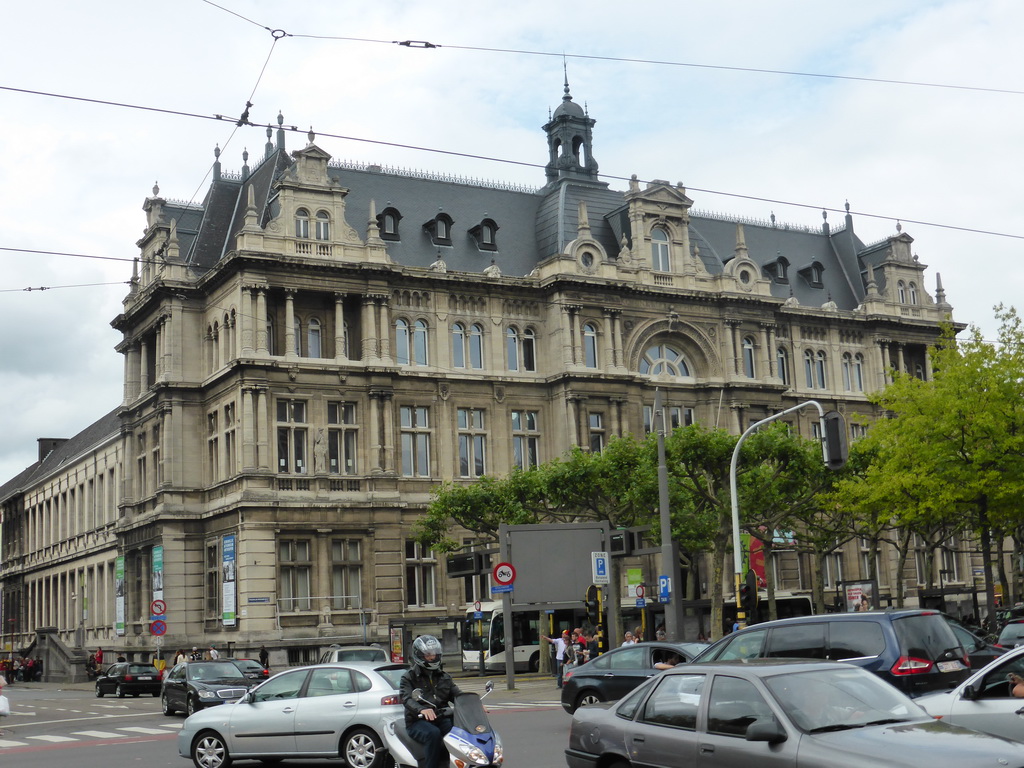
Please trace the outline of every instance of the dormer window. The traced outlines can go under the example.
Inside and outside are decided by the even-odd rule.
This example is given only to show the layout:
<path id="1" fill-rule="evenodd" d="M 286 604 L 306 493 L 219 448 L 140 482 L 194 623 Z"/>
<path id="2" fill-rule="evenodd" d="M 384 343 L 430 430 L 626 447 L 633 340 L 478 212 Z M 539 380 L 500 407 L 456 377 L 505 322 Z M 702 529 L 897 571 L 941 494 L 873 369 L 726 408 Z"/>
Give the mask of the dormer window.
<path id="1" fill-rule="evenodd" d="M 315 232 L 317 240 L 326 241 L 330 239 L 330 218 L 328 213 L 324 211 L 319 211 L 316 215 L 316 228 Z"/>
<path id="2" fill-rule="evenodd" d="M 651 234 L 652 264 L 652 270 L 662 272 L 667 272 L 671 271 L 671 267 L 669 243 L 669 238 L 667 234 L 663 229 L 655 228 Z"/>
<path id="3" fill-rule="evenodd" d="M 908 290 L 909 303 L 912 305 L 918 305 L 918 300 L 917 287 L 914 282 L 910 282 Z"/>
<path id="4" fill-rule="evenodd" d="M 298 208 L 295 214 L 295 237 L 302 239 L 308 239 L 310 230 L 310 216 L 308 211 L 304 208 Z"/>
<path id="5" fill-rule="evenodd" d="M 396 208 L 388 206 L 382 213 L 378 214 L 376 218 L 381 239 L 388 241 L 400 241 L 399 224 L 402 217 Z"/>
<path id="6" fill-rule="evenodd" d="M 451 217 L 443 213 L 439 213 L 435 218 L 424 223 L 423 227 L 430 235 L 434 245 L 452 245 L 451 236 L 451 229 L 453 221 Z"/>
<path id="7" fill-rule="evenodd" d="M 765 265 L 765 272 L 774 282 L 782 284 L 788 284 L 789 280 L 788 276 L 789 262 L 785 257 L 780 256 L 776 261 Z"/>
<path id="8" fill-rule="evenodd" d="M 491 218 L 486 218 L 468 231 L 473 236 L 477 243 L 478 249 L 486 251 L 497 251 L 496 239 L 497 225 Z"/>
<path id="9" fill-rule="evenodd" d="M 904 281 L 899 281 L 897 285 L 898 297 L 899 303 L 904 304 L 906 303 L 906 287 Z"/>
<path id="10" fill-rule="evenodd" d="M 823 268 L 820 262 L 814 261 L 810 265 L 799 270 L 799 274 L 808 282 L 811 287 L 819 288 L 823 288 L 822 274 L 823 276 Z"/>

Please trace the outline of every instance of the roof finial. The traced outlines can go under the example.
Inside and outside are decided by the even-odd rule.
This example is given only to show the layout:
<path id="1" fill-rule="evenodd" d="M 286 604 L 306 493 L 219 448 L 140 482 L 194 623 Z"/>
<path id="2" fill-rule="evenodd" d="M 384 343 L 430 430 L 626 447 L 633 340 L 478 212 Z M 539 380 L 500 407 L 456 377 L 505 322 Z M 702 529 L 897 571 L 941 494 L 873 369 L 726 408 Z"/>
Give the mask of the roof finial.
<path id="1" fill-rule="evenodd" d="M 153 195 L 153 197 L 158 197 L 159 195 L 160 190 L 159 189 L 158 182 L 155 181 L 152 189 Z"/>
<path id="2" fill-rule="evenodd" d="M 564 87 L 563 101 L 572 101 L 567 75 L 567 63 L 563 54 Z"/>
<path id="3" fill-rule="evenodd" d="M 901 223 L 898 219 L 897 221 L 896 228 L 897 233 L 901 233 L 902 231 L 902 227 Z"/>
<path id="4" fill-rule="evenodd" d="M 315 140 L 315 134 L 311 126 L 310 125 L 310 129 L 307 135 L 308 140 L 309 144 L 313 144 Z"/>

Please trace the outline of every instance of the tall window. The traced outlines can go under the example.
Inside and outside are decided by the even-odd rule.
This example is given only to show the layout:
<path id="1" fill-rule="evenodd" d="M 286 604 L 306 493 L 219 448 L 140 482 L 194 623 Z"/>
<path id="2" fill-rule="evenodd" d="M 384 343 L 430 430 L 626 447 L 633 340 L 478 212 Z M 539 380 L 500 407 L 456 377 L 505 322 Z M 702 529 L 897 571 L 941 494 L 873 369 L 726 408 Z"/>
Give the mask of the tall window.
<path id="1" fill-rule="evenodd" d="M 670 262 L 669 239 L 667 233 L 663 230 L 659 228 L 655 228 L 651 234 L 652 260 L 652 270 L 657 271 L 666 272 L 670 271 Z"/>
<path id="2" fill-rule="evenodd" d="M 483 327 L 477 323 L 470 326 L 468 334 L 464 325 L 456 322 L 452 327 L 452 344 L 453 366 L 457 368 L 466 368 L 468 363 L 468 367 L 479 370 L 483 368 Z"/>
<path id="3" fill-rule="evenodd" d="M 141 431 L 138 436 L 137 441 L 137 476 L 135 479 L 136 493 L 138 498 L 142 498 L 146 496 L 148 491 L 147 465 L 148 458 L 147 453 L 147 443 L 145 431 Z"/>
<path id="4" fill-rule="evenodd" d="M 324 211 L 319 211 L 316 215 L 316 239 L 318 240 L 325 241 L 330 239 L 330 224 L 329 215 Z"/>
<path id="5" fill-rule="evenodd" d="M 843 554 L 840 552 L 833 552 L 823 558 L 822 564 L 824 583 L 825 588 L 836 588 L 843 579 Z"/>
<path id="6" fill-rule="evenodd" d="M 334 539 L 331 543 L 331 566 L 332 594 L 331 603 L 334 610 L 356 609 L 362 607 L 361 592 L 361 575 L 362 571 L 361 550 L 361 542 L 357 539 Z"/>
<path id="7" fill-rule="evenodd" d="M 583 340 L 584 366 L 588 368 L 598 368 L 597 329 L 592 323 L 585 323 L 582 328 Z"/>
<path id="8" fill-rule="evenodd" d="M 843 353 L 842 364 L 844 386 L 847 391 L 863 391 L 863 369 L 864 359 L 862 354 L 852 355 L 849 353 Z"/>
<path id="9" fill-rule="evenodd" d="M 328 402 L 327 410 L 328 420 L 328 471 L 333 474 L 355 474 L 357 470 L 357 445 L 358 427 L 356 423 L 356 407 L 354 403 L 338 402 Z"/>
<path id="10" fill-rule="evenodd" d="M 309 239 L 310 223 L 309 212 L 305 208 L 301 208 L 296 211 L 295 218 L 295 236 L 298 238 Z"/>
<path id="11" fill-rule="evenodd" d="M 511 325 L 506 331 L 507 353 L 507 366 L 510 371 L 536 371 L 536 341 L 535 334 L 532 328 L 527 328 L 520 333 L 519 329 Z"/>
<path id="12" fill-rule="evenodd" d="M 485 472 L 485 457 L 486 439 L 483 409 L 458 408 L 457 413 L 459 457 L 459 476 L 464 477 L 481 477 Z"/>
<path id="13" fill-rule="evenodd" d="M 803 356 L 804 358 L 805 384 L 808 389 L 814 389 L 814 357 L 813 352 L 806 349 Z"/>
<path id="14" fill-rule="evenodd" d="M 513 439 L 513 465 L 521 469 L 528 469 L 539 465 L 539 444 L 538 413 L 534 411 L 515 411 L 511 411 Z"/>
<path id="15" fill-rule="evenodd" d="M 827 358 L 824 351 L 819 350 L 815 357 L 815 376 L 818 389 L 827 389 L 826 362 Z"/>
<path id="16" fill-rule="evenodd" d="M 220 598 L 221 594 L 219 545 L 217 541 L 206 543 L 205 550 L 205 617 L 210 618 L 220 617 Z"/>
<path id="17" fill-rule="evenodd" d="M 452 355 L 453 367 L 458 368 L 466 368 L 466 334 L 465 327 L 460 323 L 455 323 L 452 327 Z"/>
<path id="18" fill-rule="evenodd" d="M 312 562 L 312 542 L 308 539 L 280 539 L 278 546 L 279 588 L 279 607 L 282 612 L 309 611 L 311 609 Z"/>
<path id="19" fill-rule="evenodd" d="M 408 607 L 423 607 L 435 605 L 435 581 L 437 562 L 433 552 L 423 547 L 419 542 L 412 540 L 406 540 L 405 547 L 406 598 Z"/>
<path id="20" fill-rule="evenodd" d="M 428 364 L 427 323 L 422 320 L 416 321 L 411 327 L 405 319 L 396 320 L 396 355 L 398 364 L 424 366 Z"/>
<path id="21" fill-rule="evenodd" d="M 779 347 L 777 351 L 777 358 L 778 376 L 784 385 L 790 385 L 790 375 L 789 358 L 787 349 L 783 347 Z"/>
<path id="22" fill-rule="evenodd" d="M 234 475 L 237 469 L 235 403 L 229 403 L 224 406 L 223 412 L 224 444 L 224 464 L 223 471 L 226 477 L 230 477 Z M 154 440 L 158 441 L 158 426 L 154 431 Z M 156 463 L 154 468 L 159 476 L 161 472 Z M 161 484 L 162 480 L 158 478 L 157 485 Z"/>
<path id="23" fill-rule="evenodd" d="M 591 412 L 589 415 L 589 444 L 591 452 L 596 453 L 603 451 L 605 436 L 603 422 L 603 414 Z"/>
<path id="24" fill-rule="evenodd" d="M 909 302 L 912 306 L 918 304 L 917 287 L 914 282 L 910 282 L 908 288 Z"/>
<path id="25" fill-rule="evenodd" d="M 742 341 L 743 367 L 744 375 L 749 378 L 755 378 L 755 355 L 754 357 L 755 347 L 754 340 L 750 337 L 744 337 Z"/>
<path id="26" fill-rule="evenodd" d="M 906 302 L 906 286 L 903 281 L 899 281 L 897 285 L 898 299 L 901 304 Z"/>
<path id="27" fill-rule="evenodd" d="M 477 324 L 473 324 L 470 328 L 469 343 L 469 357 L 470 367 L 478 370 L 483 368 L 483 329 L 481 325 Z"/>
<path id="28" fill-rule="evenodd" d="M 653 375 L 666 374 L 676 376 L 690 376 L 690 372 L 682 352 L 670 345 L 664 344 L 650 346 L 646 349 L 640 362 L 640 373 Z"/>
<path id="29" fill-rule="evenodd" d="M 682 426 L 689 426 L 695 423 L 694 409 L 690 407 L 669 406 L 663 408 L 666 420 L 665 431 L 670 431 Z M 655 410 L 653 406 L 645 405 L 643 411 L 644 433 L 656 432 L 657 427 Z"/>
<path id="30" fill-rule="evenodd" d="M 278 399 L 277 405 L 278 469 L 281 473 L 307 474 L 307 457 L 306 402 L 301 400 Z"/>
<path id="31" fill-rule="evenodd" d="M 407 406 L 400 406 L 402 473 L 405 476 L 427 477 L 430 473 L 430 434 L 429 409 L 425 407 Z"/>
<path id="32" fill-rule="evenodd" d="M 310 318 L 307 329 L 307 356 L 311 358 L 318 358 L 322 357 L 321 338 L 322 340 L 321 324 L 318 318 Z"/>

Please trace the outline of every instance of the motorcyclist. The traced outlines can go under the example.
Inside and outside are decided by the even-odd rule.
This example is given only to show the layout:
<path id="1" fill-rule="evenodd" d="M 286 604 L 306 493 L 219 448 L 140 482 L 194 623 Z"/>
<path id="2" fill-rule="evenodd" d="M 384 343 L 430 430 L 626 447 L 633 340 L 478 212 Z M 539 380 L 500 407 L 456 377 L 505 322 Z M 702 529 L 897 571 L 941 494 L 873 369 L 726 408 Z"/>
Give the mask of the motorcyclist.
<path id="1" fill-rule="evenodd" d="M 411 738 L 423 745 L 423 756 L 418 768 L 444 768 L 446 761 L 441 759 L 446 753 L 441 739 L 451 730 L 453 724 L 450 716 L 442 716 L 440 709 L 452 703 L 461 691 L 450 676 L 442 668 L 442 645 L 436 637 L 429 635 L 422 635 L 413 642 L 410 658 L 410 667 L 403 675 L 400 685 L 400 695 L 405 708 L 405 720 L 407 731 Z M 412 696 L 415 689 L 421 690 L 422 701 Z"/>

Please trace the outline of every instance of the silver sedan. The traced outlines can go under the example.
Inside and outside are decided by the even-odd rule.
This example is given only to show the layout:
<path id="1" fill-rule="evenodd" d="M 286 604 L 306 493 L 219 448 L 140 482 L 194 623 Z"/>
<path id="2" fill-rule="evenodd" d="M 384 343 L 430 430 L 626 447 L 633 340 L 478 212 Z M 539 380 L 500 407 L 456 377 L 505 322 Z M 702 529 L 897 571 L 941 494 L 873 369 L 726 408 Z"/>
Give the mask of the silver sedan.
<path id="1" fill-rule="evenodd" d="M 844 663 L 765 660 L 691 664 L 675 667 L 641 685 L 616 704 L 583 707 L 574 714 L 566 757 L 569 768 L 593 768 L 600 766 L 659 768 L 698 765 L 702 768 L 918 768 L 929 765 L 980 768 L 1024 766 L 1024 746 L 936 721 L 902 693 L 864 669 Z"/>
<path id="2" fill-rule="evenodd" d="M 403 710 L 397 688 L 406 666 L 368 662 L 351 662 L 290 669 L 274 676 L 236 702 L 200 711 L 186 719 L 178 736 L 178 752 L 183 757 L 191 758 L 197 768 L 227 768 L 235 758 L 271 761 L 298 758 L 343 758 L 350 768 L 381 768 L 386 754 L 382 735 L 388 721 L 402 716 Z"/>
<path id="3" fill-rule="evenodd" d="M 945 722 L 1018 741 L 1024 742 L 1024 698 L 1013 697 L 1014 685 L 1009 682 L 1008 675 L 1024 676 L 1024 647 L 1020 647 L 998 657 L 952 690 L 919 697 L 915 701 L 930 714 Z"/>

